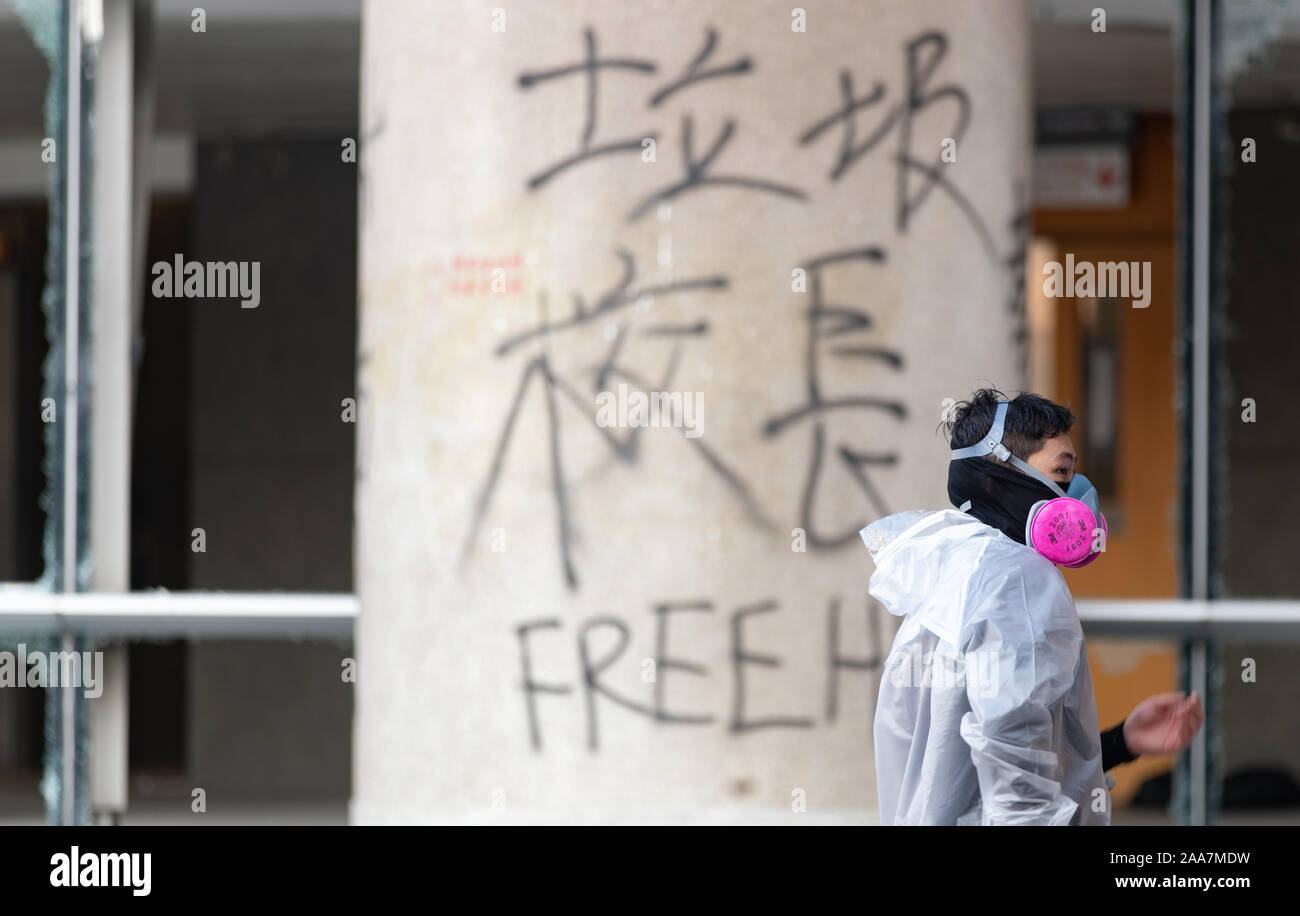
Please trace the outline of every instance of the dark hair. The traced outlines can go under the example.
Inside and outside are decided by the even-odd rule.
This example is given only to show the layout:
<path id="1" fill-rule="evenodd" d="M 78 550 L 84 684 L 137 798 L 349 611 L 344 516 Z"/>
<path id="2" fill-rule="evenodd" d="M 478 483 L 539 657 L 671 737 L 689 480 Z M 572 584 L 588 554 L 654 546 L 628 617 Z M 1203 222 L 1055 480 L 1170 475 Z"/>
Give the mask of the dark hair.
<path id="1" fill-rule="evenodd" d="M 942 425 L 949 436 L 951 448 L 956 449 L 972 445 L 988 434 L 992 426 L 999 400 L 1009 400 L 1004 426 L 1003 443 L 1015 457 L 1024 460 L 1041 449 L 1046 440 L 1070 430 L 1076 418 L 1068 408 L 1035 394 L 1023 392 L 1011 400 L 994 387 L 976 390 L 969 401 L 958 402 Z M 993 455 L 984 456 L 995 463 L 1003 463 Z"/>

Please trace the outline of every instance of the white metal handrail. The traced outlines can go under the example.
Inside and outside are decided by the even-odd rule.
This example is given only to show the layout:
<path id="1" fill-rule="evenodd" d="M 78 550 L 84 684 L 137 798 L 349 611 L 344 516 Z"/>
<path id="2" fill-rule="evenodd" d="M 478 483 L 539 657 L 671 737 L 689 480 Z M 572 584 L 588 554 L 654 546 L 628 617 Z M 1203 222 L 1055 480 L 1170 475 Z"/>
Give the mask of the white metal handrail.
<path id="1" fill-rule="evenodd" d="M 349 638 L 360 607 L 356 595 L 345 593 L 243 592 L 212 592 L 52 593 L 29 587 L 0 587 L 0 633 L 51 635 L 70 632 L 117 638 L 252 637 L 289 638 Z M 1300 640 L 1300 601 L 1264 599 L 1179 600 L 1083 599 L 1075 602 L 1086 633 L 1101 635 L 1161 636 L 1175 638 L 1211 637 L 1232 642 L 1265 639 Z"/>
<path id="2" fill-rule="evenodd" d="M 49 635 L 72 633 L 113 639 L 204 638 L 350 638 L 359 606 L 356 595 L 345 593 L 292 593 L 270 592 L 248 593 L 206 592 L 52 593 L 29 587 L 0 588 L 0 634 Z"/>
<path id="3" fill-rule="evenodd" d="M 1232 642 L 1254 641 L 1264 639 L 1300 642 L 1300 601 L 1265 599 L 1224 599 L 1208 600 L 1174 599 L 1163 600 L 1087 599 L 1075 603 L 1087 634 L 1126 636 L 1162 636 L 1174 638 L 1210 638 Z"/>

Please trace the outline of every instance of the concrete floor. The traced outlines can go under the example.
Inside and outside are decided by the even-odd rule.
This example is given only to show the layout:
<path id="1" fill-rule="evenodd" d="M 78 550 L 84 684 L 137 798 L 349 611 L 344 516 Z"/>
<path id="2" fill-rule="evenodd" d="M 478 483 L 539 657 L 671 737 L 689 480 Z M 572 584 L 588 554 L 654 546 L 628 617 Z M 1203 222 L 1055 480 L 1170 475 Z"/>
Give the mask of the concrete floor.
<path id="1" fill-rule="evenodd" d="M 133 783 L 129 809 L 118 823 L 130 826 L 190 825 L 201 826 L 253 825 L 258 826 L 339 826 L 347 824 L 347 799 L 263 800 L 224 800 L 207 797 L 205 812 L 197 813 L 192 810 L 187 780 L 172 777 L 136 777 Z M 0 782 L 0 826 L 44 826 L 44 802 L 40 795 L 38 776 L 34 774 L 12 775 Z"/>
<path id="2" fill-rule="evenodd" d="M 133 786 L 130 809 L 119 822 L 124 825 L 149 826 L 174 825 L 214 826 L 248 825 L 255 826 L 338 826 L 347 824 L 348 799 L 296 800 L 226 800 L 207 798 L 207 812 L 194 813 L 183 777 L 137 777 Z M 0 826 L 40 826 L 44 824 L 44 811 L 36 774 L 23 774 L 0 781 Z M 1222 813 L 1220 823 L 1225 826 L 1300 826 L 1300 809 L 1234 810 Z M 1173 823 L 1165 812 L 1149 809 L 1126 808 L 1115 811 L 1114 826 L 1168 826 Z M 875 824 L 875 813 L 867 813 L 860 820 L 856 815 L 851 820 L 858 823 Z"/>

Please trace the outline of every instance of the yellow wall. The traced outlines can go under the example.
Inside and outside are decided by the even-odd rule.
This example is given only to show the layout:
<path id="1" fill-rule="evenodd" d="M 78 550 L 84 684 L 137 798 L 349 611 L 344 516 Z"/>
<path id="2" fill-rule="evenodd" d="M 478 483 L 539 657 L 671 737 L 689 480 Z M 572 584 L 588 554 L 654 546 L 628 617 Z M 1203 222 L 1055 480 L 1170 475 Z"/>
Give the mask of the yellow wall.
<path id="1" fill-rule="evenodd" d="M 1102 211 L 1037 210 L 1033 216 L 1038 255 L 1063 259 L 1068 251 L 1079 261 L 1151 261 L 1153 291 L 1147 309 L 1123 308 L 1119 332 L 1119 402 L 1115 492 L 1101 494 L 1103 509 L 1119 510 L 1127 524 L 1108 538 L 1106 557 L 1084 569 L 1063 571 L 1075 598 L 1171 598 L 1177 594 L 1178 468 L 1178 414 L 1175 403 L 1176 379 L 1175 341 L 1178 329 L 1175 246 L 1175 160 L 1172 119 L 1164 116 L 1141 117 L 1132 158 L 1131 204 L 1126 209 Z M 1142 698 L 1177 688 L 1176 642 L 1088 638 L 1100 724 L 1103 730 L 1121 721 Z M 1078 301 L 1067 298 L 1048 300 L 1047 323 L 1052 329 L 1055 391 L 1042 393 L 1070 406 L 1080 416 L 1072 437 L 1080 445 L 1089 420 L 1082 375 Z M 1172 756 L 1139 760 L 1114 770 L 1116 803 L 1128 802 L 1143 781 L 1170 768 Z M 1030 296 L 1041 296 L 1041 274 L 1030 275 Z"/>

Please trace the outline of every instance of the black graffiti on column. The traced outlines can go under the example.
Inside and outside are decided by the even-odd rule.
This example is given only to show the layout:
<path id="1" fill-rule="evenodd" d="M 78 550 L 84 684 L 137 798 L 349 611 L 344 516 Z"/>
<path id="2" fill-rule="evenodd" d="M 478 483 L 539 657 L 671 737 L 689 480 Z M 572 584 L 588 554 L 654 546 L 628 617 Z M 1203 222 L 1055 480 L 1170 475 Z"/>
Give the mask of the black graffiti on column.
<path id="1" fill-rule="evenodd" d="M 877 81 L 864 96 L 856 96 L 852 72 L 846 68 L 840 72 L 841 107 L 806 128 L 799 138 L 800 145 L 809 146 L 833 127 L 841 127 L 841 142 L 838 156 L 829 177 L 836 182 L 860 159 L 889 136 L 896 134 L 896 228 L 906 233 L 911 218 L 937 187 L 950 197 L 974 229 L 990 256 L 998 256 L 991 232 L 967 197 L 944 174 L 943 149 L 937 151 L 933 160 L 921 159 L 914 148 L 913 132 L 914 120 L 929 107 L 945 99 L 956 105 L 956 118 L 947 136 L 960 145 L 971 123 L 972 101 L 964 87 L 950 83 L 931 88 L 929 83 L 948 52 L 948 37 L 940 31 L 926 31 L 905 44 L 906 61 L 905 84 L 902 100 L 888 107 L 874 129 L 858 140 L 858 113 L 881 102 L 888 92 L 884 83 Z M 914 188 L 914 172 L 922 179 Z"/>
<path id="2" fill-rule="evenodd" d="M 598 75 L 601 70 L 619 70 L 642 74 L 654 74 L 658 66 L 650 60 L 631 58 L 598 58 L 595 32 L 589 28 L 583 31 L 585 55 L 583 61 L 546 70 L 522 73 L 517 79 L 521 88 L 527 90 L 546 81 L 582 73 L 586 81 L 586 114 L 578 152 L 563 158 L 559 162 L 529 178 L 527 184 L 530 189 L 536 189 L 561 172 L 596 157 L 619 153 L 638 153 L 642 148 L 642 136 L 592 146 L 598 114 Z M 643 136 L 654 138 L 654 133 Z"/>
<path id="3" fill-rule="evenodd" d="M 753 67 L 753 61 L 747 56 L 743 56 L 731 64 L 704 70 L 703 65 L 716 49 L 718 34 L 714 28 L 707 28 L 704 46 L 690 63 L 684 75 L 680 78 L 667 84 L 652 94 L 647 104 L 651 108 L 659 107 L 667 98 L 686 87 L 704 80 L 725 76 L 731 76 L 749 73 Z"/>
<path id="4" fill-rule="evenodd" d="M 1011 339 L 1017 362 L 1017 369 L 1022 375 L 1027 371 L 1028 355 L 1028 336 L 1026 306 L 1026 289 L 1025 272 L 1032 227 L 1027 196 L 1022 186 L 1016 186 L 1017 207 L 1010 222 L 1011 248 L 1003 259 L 1009 291 L 1007 305 L 1011 321 Z"/>
<path id="5" fill-rule="evenodd" d="M 601 70 L 618 70 L 647 75 L 657 73 L 658 63 L 647 59 L 622 57 L 604 58 L 598 57 L 595 31 L 588 27 L 584 32 L 585 55 L 582 61 L 545 70 L 525 72 L 518 77 L 519 86 L 526 90 L 548 80 L 581 74 L 585 77 L 587 90 L 585 120 L 578 151 L 533 175 L 526 181 L 529 190 L 536 190 L 562 172 L 597 157 L 611 154 L 640 152 L 651 142 L 657 142 L 660 134 L 647 130 L 641 137 L 594 145 L 599 103 L 599 75 Z M 709 147 L 697 156 L 694 146 L 694 120 L 689 112 L 681 116 L 682 178 L 646 196 L 628 211 L 627 222 L 634 222 L 659 205 L 673 200 L 687 192 L 708 187 L 734 187 L 801 200 L 807 199 L 807 193 L 792 185 L 757 176 L 728 173 L 710 173 L 711 167 L 735 134 L 737 121 L 727 118 Z M 703 47 L 688 64 L 683 74 L 653 91 L 646 104 L 647 109 L 657 109 L 679 92 L 709 80 L 747 75 L 755 68 L 752 59 L 745 55 L 729 64 L 711 67 L 704 66 L 718 46 L 718 32 L 708 27 Z"/>
<path id="6" fill-rule="evenodd" d="M 686 174 L 681 180 L 648 195 L 630 210 L 627 218 L 628 222 L 634 222 L 661 203 L 669 202 L 685 192 L 709 186 L 719 187 L 726 186 L 737 187 L 774 194 L 800 200 L 808 199 L 805 192 L 793 186 L 758 178 L 729 174 L 705 174 L 733 135 L 736 124 L 731 120 L 726 121 L 718 137 L 708 151 L 696 158 L 694 154 L 692 117 L 688 114 L 682 118 L 682 151 Z"/>
<path id="7" fill-rule="evenodd" d="M 523 367 L 495 448 L 492 463 L 476 499 L 472 522 L 461 552 L 460 564 L 466 563 L 477 545 L 486 513 L 490 507 L 526 396 L 536 381 L 541 385 L 545 399 L 552 484 L 558 532 L 560 561 L 567 588 L 576 590 L 579 580 L 573 557 L 573 526 L 568 477 L 562 459 L 560 414 L 557 395 L 570 402 L 589 427 L 597 433 L 615 459 L 627 465 L 638 464 L 638 443 L 643 427 L 632 427 L 624 437 L 597 422 L 592 407 L 594 394 L 606 389 L 611 379 L 621 379 L 644 390 L 672 391 L 685 340 L 709 333 L 707 320 L 680 325 L 653 325 L 643 330 L 643 338 L 672 345 L 657 384 L 629 365 L 622 352 L 632 335 L 630 321 L 621 326 L 599 363 L 567 374 L 558 369 L 548 344 L 554 335 L 592 329 L 595 322 L 610 320 L 644 297 L 668 297 L 692 291 L 719 292 L 729 288 L 726 276 L 712 275 L 657 284 L 636 284 L 636 263 L 631 253 L 622 248 L 617 253 L 623 268 L 621 279 L 591 305 L 575 291 L 571 315 L 553 321 L 547 313 L 545 296 L 539 297 L 541 316 L 537 325 L 506 338 L 495 349 L 500 359 L 528 342 L 537 343 L 539 351 Z M 716 450 L 681 430 L 682 437 L 737 499 L 752 522 L 770 530 L 776 528 L 762 510 L 747 483 Z M 573 376 L 590 375 L 592 394 L 584 395 Z"/>
<path id="8" fill-rule="evenodd" d="M 700 679 L 713 676 L 708 665 L 669 652 L 669 623 L 684 612 L 714 614 L 716 605 L 707 599 L 656 603 L 651 609 L 655 619 L 655 647 L 653 657 L 638 659 L 629 655 L 633 629 L 631 622 L 610 613 L 585 619 L 575 630 L 578 668 L 574 682 L 540 679 L 537 644 L 544 631 L 562 631 L 560 618 L 543 618 L 519 623 L 515 629 L 520 651 L 521 681 L 530 745 L 537 753 L 544 749 L 540 696 L 571 697 L 575 684 L 581 689 L 587 746 L 594 753 L 601 747 L 600 699 L 665 726 L 697 726 L 718 724 L 720 715 L 706 710 L 687 711 L 670 707 L 668 696 L 669 672 L 681 672 Z M 727 732 L 737 736 L 773 729 L 810 729 L 817 723 L 812 715 L 758 715 L 753 709 L 752 684 L 765 676 L 779 677 L 785 666 L 782 658 L 753 648 L 762 638 L 751 630 L 757 617 L 779 611 L 778 602 L 766 600 L 735 607 L 729 621 L 730 714 L 724 719 Z M 869 652 L 865 655 L 848 655 L 841 650 L 841 599 L 832 595 L 827 608 L 825 725 L 838 721 L 842 674 L 849 672 L 870 675 L 881 670 L 887 646 L 883 639 L 880 605 L 869 597 L 866 601 Z M 645 684 L 649 699 L 630 695 L 630 688 L 614 689 L 611 685 L 622 663 L 623 681 Z M 614 635 L 613 645 L 597 636 L 603 631 Z M 602 653 L 595 649 L 597 640 L 608 646 Z M 874 676 L 866 679 L 874 687 Z"/>
<path id="9" fill-rule="evenodd" d="M 880 411 L 899 419 L 906 419 L 906 407 L 902 401 L 857 394 L 835 396 L 824 394 L 821 367 L 823 346 L 830 342 L 829 356 L 883 363 L 894 371 L 903 368 L 902 353 L 889 347 L 843 343 L 844 336 L 868 331 L 873 321 L 862 309 L 826 302 L 823 272 L 830 268 L 852 263 L 881 264 L 887 258 L 884 250 L 875 246 L 830 253 L 804 263 L 812 303 L 806 313 L 805 378 L 807 401 L 766 421 L 761 432 L 765 438 L 777 437 L 793 424 L 810 421 L 812 428 L 812 449 L 801 498 L 800 521 L 810 547 L 829 549 L 843 547 L 858 540 L 858 532 L 870 519 L 859 518 L 839 533 L 824 534 L 813 517 L 827 446 L 827 415 L 848 411 Z M 899 457 L 896 450 L 866 451 L 841 441 L 837 450 L 838 457 L 880 517 L 889 513 L 884 498 L 867 470 L 872 466 L 896 466 Z"/>

